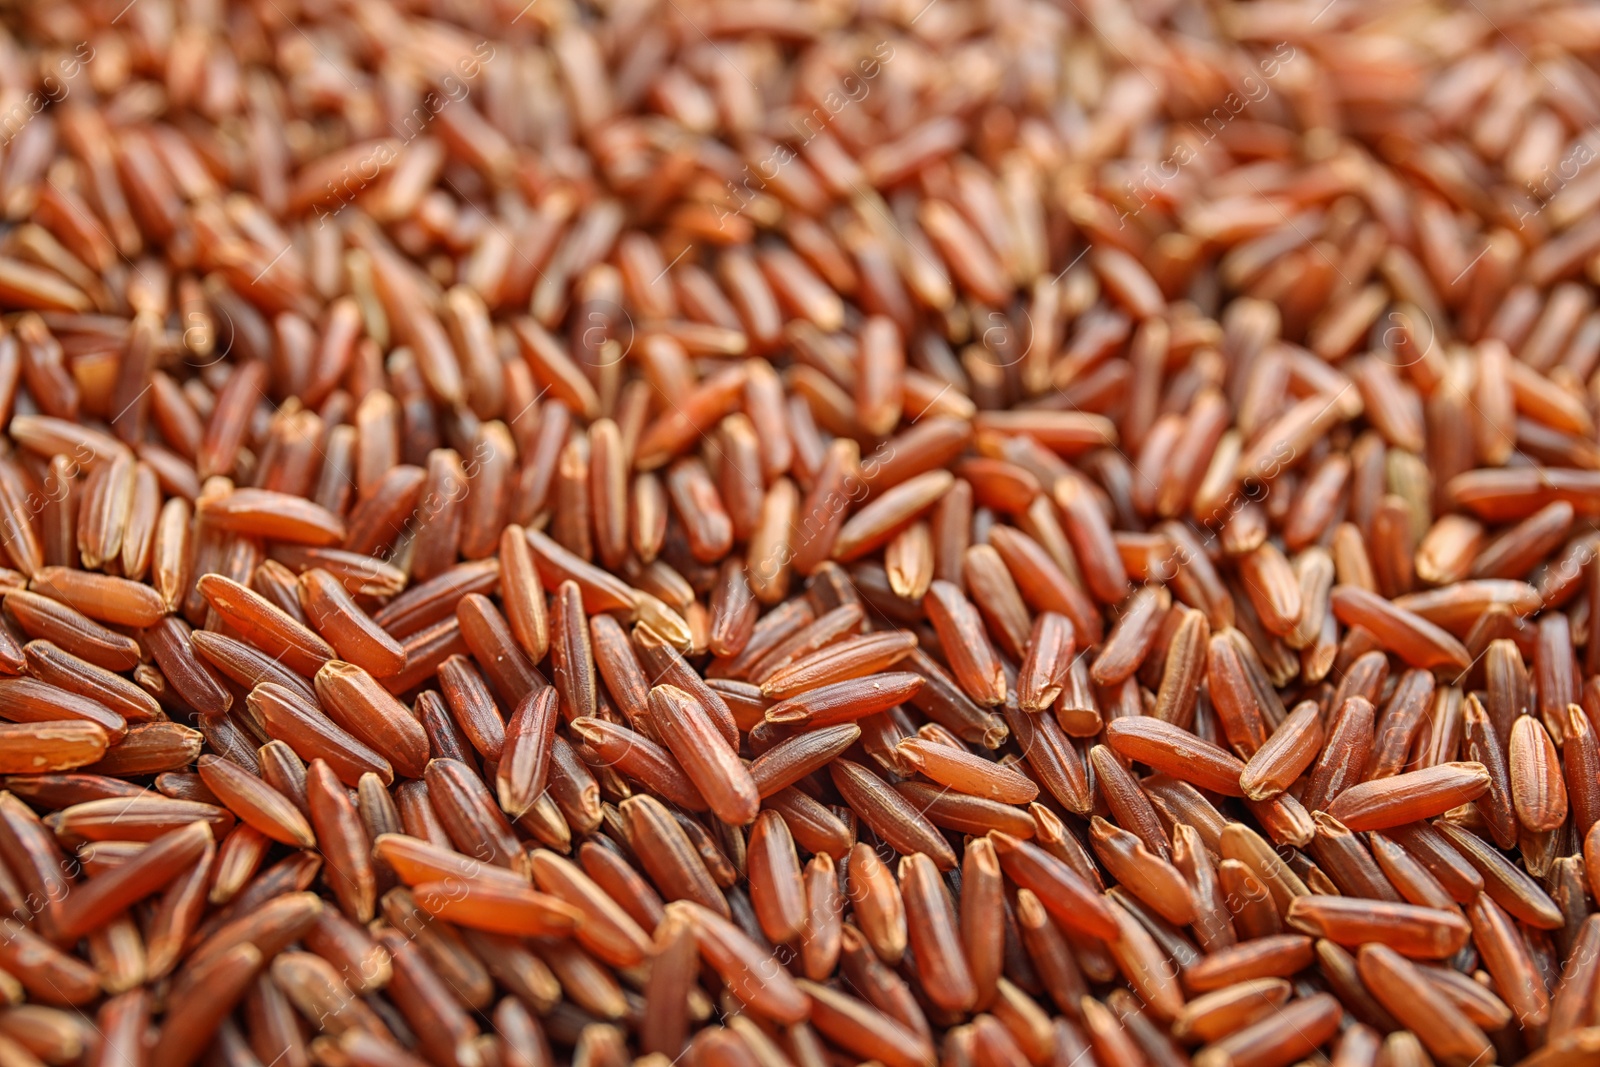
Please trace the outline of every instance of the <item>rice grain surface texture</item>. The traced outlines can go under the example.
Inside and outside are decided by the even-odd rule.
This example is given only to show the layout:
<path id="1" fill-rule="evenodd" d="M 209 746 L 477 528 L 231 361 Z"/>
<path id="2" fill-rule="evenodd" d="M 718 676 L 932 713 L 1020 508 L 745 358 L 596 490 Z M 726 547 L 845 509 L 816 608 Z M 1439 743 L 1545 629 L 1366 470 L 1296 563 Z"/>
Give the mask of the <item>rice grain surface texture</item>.
<path id="1" fill-rule="evenodd" d="M 1600 4 L 1368 0 L 1092 0 L 20 0 L 0 8 L 0 1067 L 1472 1067 L 1600 1064 Z"/>

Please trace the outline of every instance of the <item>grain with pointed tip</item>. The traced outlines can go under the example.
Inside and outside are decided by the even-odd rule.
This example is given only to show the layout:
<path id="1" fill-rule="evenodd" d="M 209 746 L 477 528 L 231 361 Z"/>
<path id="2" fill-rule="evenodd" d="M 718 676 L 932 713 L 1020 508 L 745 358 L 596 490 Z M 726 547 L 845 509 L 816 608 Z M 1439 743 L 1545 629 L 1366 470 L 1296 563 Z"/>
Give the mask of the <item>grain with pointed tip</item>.
<path id="1" fill-rule="evenodd" d="M 1207 790 L 1233 796 L 1244 795 L 1240 777 L 1246 766 L 1231 754 L 1203 740 L 1182 727 L 1154 717 L 1131 717 L 1113 720 L 1106 728 L 1106 740 L 1112 750 L 1123 757 Z"/>
<path id="2" fill-rule="evenodd" d="M 945 652 L 953 673 L 967 695 L 981 706 L 995 706 L 1006 699 L 1007 684 L 1001 665 L 978 612 L 960 589 L 947 582 L 936 580 L 923 600 L 924 608 Z"/>
<path id="3" fill-rule="evenodd" d="M 1482 796 L 1489 787 L 1489 774 L 1482 764 L 1464 762 L 1442 765 L 1356 785 L 1344 791 L 1327 810 L 1352 830 L 1382 829 L 1432 817 Z"/>

